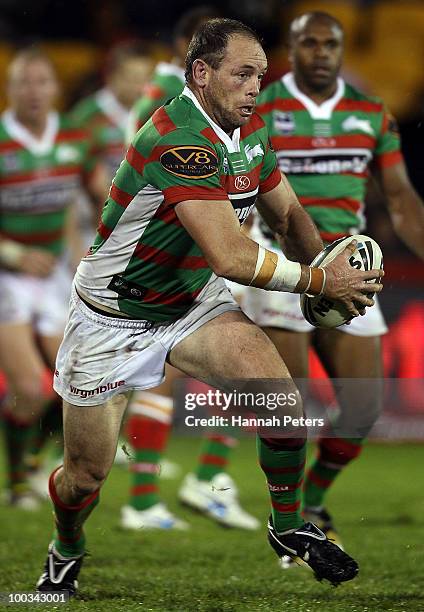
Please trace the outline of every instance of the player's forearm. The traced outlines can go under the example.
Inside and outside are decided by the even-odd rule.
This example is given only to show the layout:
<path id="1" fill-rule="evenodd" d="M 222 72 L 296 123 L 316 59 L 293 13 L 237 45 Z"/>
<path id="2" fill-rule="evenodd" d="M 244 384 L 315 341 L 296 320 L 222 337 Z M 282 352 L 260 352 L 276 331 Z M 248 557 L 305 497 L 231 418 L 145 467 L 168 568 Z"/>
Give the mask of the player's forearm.
<path id="1" fill-rule="evenodd" d="M 389 210 L 394 229 L 399 238 L 405 243 L 414 254 L 424 260 L 424 205 L 422 201 L 413 189 L 409 189 L 389 198 Z"/>
<path id="2" fill-rule="evenodd" d="M 323 248 L 323 243 L 318 231 L 313 221 L 300 204 L 291 206 L 289 213 L 287 230 L 285 236 L 278 235 L 279 240 L 283 251 L 288 258 L 303 263 L 309 264 L 314 258 Z"/>
<path id="3" fill-rule="evenodd" d="M 296 262 L 287 261 L 284 257 L 264 248 L 241 233 L 229 245 L 216 251 L 213 258 L 207 258 L 210 266 L 217 275 L 236 282 L 243 285 L 252 286 L 269 290 L 303 293 L 312 283 L 316 288 L 317 293 L 321 290 L 323 282 L 321 271 L 311 272 L 309 266 Z"/>

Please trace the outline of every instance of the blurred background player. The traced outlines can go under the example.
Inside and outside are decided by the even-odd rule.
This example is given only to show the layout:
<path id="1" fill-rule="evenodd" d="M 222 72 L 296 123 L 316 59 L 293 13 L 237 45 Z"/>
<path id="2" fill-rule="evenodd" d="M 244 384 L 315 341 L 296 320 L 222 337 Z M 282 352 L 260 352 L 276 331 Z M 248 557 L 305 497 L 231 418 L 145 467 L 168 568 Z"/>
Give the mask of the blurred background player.
<path id="1" fill-rule="evenodd" d="M 90 154 L 87 134 L 53 109 L 59 85 L 49 58 L 34 48 L 18 53 L 9 66 L 7 88 L 9 107 L 1 116 L 0 127 L 0 290 L 0 368 L 6 376 L 8 388 L 8 400 L 3 412 L 8 468 L 9 502 L 25 509 L 34 509 L 38 503 L 27 485 L 28 470 L 25 461 L 26 453 L 40 448 L 48 435 L 49 423 L 57 422 L 61 412 L 55 401 L 50 377 L 45 375 L 46 365 L 52 370 L 63 332 L 71 280 L 69 267 L 75 268 L 83 252 L 76 228 L 74 201 L 83 184 L 98 202 L 105 197 L 105 178 Z M 44 414 L 44 422 L 39 419 Z"/>
<path id="2" fill-rule="evenodd" d="M 161 501 L 159 495 L 159 478 L 161 471 L 165 467 L 163 455 L 171 429 L 173 414 L 173 382 L 182 375 L 168 364 L 166 370 L 166 382 L 153 391 L 135 392 L 129 406 L 129 417 L 127 427 L 129 441 L 133 449 L 133 459 L 130 466 L 132 474 L 130 502 L 121 509 L 121 525 L 128 529 L 150 528 L 169 529 L 186 529 L 188 525 L 173 514 Z M 179 493 L 179 499 L 184 504 L 228 527 L 255 529 L 259 528 L 259 521 L 240 507 L 236 485 L 226 471 L 231 452 L 238 441 L 227 431 L 208 434 L 202 447 L 195 472 L 186 475 Z M 211 7 L 201 6 L 185 13 L 177 23 L 174 32 L 174 57 L 171 62 L 161 62 L 157 65 L 151 83 L 145 88 L 145 92 L 132 109 L 128 135 L 131 139 L 137 130 L 141 128 L 157 108 L 170 99 L 182 93 L 185 83 L 184 62 L 190 40 L 197 29 L 204 21 L 217 15 L 217 11 Z"/>
<path id="3" fill-rule="evenodd" d="M 154 65 L 147 45 L 140 41 L 130 41 L 115 46 L 106 59 L 105 66 L 103 71 L 104 81 L 104 87 L 79 102 L 72 111 L 72 115 L 76 122 L 88 130 L 92 143 L 93 153 L 103 164 L 107 172 L 108 184 L 110 184 L 125 154 L 125 136 L 129 120 L 130 110 L 137 99 L 141 96 L 143 89 L 150 77 Z M 97 219 L 101 213 L 99 209 L 94 216 L 86 198 L 79 198 L 80 224 L 84 232 L 86 244 L 91 244 Z"/>
<path id="4" fill-rule="evenodd" d="M 258 111 L 266 122 L 281 170 L 286 174 L 296 194 L 317 225 L 323 239 L 327 243 L 346 235 L 362 232 L 365 226 L 364 201 L 369 170 L 374 170 L 384 191 L 390 216 L 396 233 L 417 256 L 424 258 L 424 207 L 410 183 L 400 150 L 400 143 L 396 123 L 379 99 L 366 96 L 340 78 L 343 49 L 343 29 L 338 21 L 327 13 L 313 12 L 295 18 L 290 27 L 290 59 L 292 71 L 264 89 L 258 99 Z M 350 325 L 331 330 L 315 329 L 303 318 L 297 296 L 262 292 L 249 287 L 243 301 L 243 308 L 250 317 L 265 330 L 278 349 L 294 378 L 306 378 L 308 374 L 308 347 L 313 344 L 330 378 L 378 379 L 382 377 L 380 337 L 388 331 L 378 303 L 363 316 L 353 320 Z M 318 454 L 306 475 L 304 486 L 304 516 L 318 525 L 332 538 L 339 542 L 331 517 L 325 507 L 326 494 L 337 476 L 362 450 L 363 437 L 336 435 L 341 417 L 354 428 L 357 414 L 366 437 L 381 409 L 380 386 L 363 380 L 340 388 L 338 398 L 341 414 L 339 420 L 318 442 Z M 256 240 L 264 230 L 268 241 L 273 238 L 265 228 L 255 223 L 253 233 Z"/>

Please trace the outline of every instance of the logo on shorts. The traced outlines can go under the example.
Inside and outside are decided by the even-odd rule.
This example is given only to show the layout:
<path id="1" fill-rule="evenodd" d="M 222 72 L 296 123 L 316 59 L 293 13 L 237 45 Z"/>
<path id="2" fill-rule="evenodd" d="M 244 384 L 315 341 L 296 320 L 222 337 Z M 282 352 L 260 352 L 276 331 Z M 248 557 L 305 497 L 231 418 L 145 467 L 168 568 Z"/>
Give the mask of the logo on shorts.
<path id="1" fill-rule="evenodd" d="M 176 146 L 165 151 L 160 158 L 160 163 L 167 171 L 176 176 L 192 179 L 204 179 L 210 177 L 218 172 L 218 158 L 214 152 L 205 147 L 195 146 Z"/>
<path id="2" fill-rule="evenodd" d="M 70 390 L 71 394 L 79 396 L 84 399 L 88 397 L 93 397 L 91 396 L 102 394 L 106 392 L 117 388 L 125 384 L 125 380 L 115 382 L 111 383 L 107 383 L 106 385 L 102 385 L 94 389 L 88 390 L 84 390 L 77 388 L 70 384 Z"/>
<path id="3" fill-rule="evenodd" d="M 250 181 L 249 177 L 245 176 L 237 176 L 235 179 L 235 188 L 239 190 L 244 190 L 248 189 L 250 185 Z"/>

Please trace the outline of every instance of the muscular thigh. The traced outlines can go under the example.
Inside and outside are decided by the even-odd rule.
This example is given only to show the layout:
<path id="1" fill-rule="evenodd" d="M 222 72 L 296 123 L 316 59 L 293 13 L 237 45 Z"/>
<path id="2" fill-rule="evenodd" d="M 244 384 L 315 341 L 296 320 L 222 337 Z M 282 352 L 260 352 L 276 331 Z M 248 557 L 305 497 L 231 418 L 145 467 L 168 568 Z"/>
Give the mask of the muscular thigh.
<path id="1" fill-rule="evenodd" d="M 232 311 L 223 314 L 208 322 L 176 345 L 169 354 L 169 362 L 189 375 L 202 380 L 209 381 L 216 377 L 239 379 L 250 378 L 290 378 L 288 370 L 277 350 L 265 333 L 239 311 Z"/>

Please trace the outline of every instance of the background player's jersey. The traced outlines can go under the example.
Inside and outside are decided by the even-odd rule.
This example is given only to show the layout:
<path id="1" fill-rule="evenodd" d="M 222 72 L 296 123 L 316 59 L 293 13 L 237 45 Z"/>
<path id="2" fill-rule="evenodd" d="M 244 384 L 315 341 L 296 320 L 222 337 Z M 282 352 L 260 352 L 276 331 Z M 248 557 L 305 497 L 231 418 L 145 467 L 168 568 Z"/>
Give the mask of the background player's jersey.
<path id="1" fill-rule="evenodd" d="M 246 219 L 254 204 L 257 194 L 272 190 L 281 180 L 275 156 L 268 144 L 268 134 L 263 120 L 255 114 L 248 124 L 234 131 L 232 139 L 206 115 L 192 92 L 186 87 L 183 94 L 159 109 L 137 135 L 115 177 L 91 253 L 82 260 L 76 275 L 77 288 L 97 302 L 122 311 L 135 318 L 162 321 L 177 318 L 188 310 L 211 277 L 212 272 L 199 248 L 182 225 L 175 212 L 175 204 L 185 200 L 230 201 L 240 222 Z M 202 216 L 202 204 L 198 213 Z"/>
<path id="2" fill-rule="evenodd" d="M 1 117 L 0 128 L 0 236 L 23 244 L 45 249 L 57 255 L 63 252 L 65 245 L 64 237 L 66 222 L 66 213 L 69 205 L 73 203 L 82 184 L 83 175 L 93 170 L 94 162 L 89 154 L 89 142 L 86 132 L 77 127 L 68 119 L 53 112 L 49 114 L 46 128 L 42 139 L 36 139 L 16 119 L 12 111 L 7 111 Z"/>
<path id="3" fill-rule="evenodd" d="M 98 156 L 105 166 L 111 182 L 125 153 L 125 136 L 130 112 L 120 103 L 109 89 L 105 88 L 79 102 L 72 112 L 73 119 L 89 131 L 92 139 L 92 147 L 93 155 Z"/>
<path id="4" fill-rule="evenodd" d="M 280 168 L 287 176 L 301 203 L 314 220 L 324 240 L 331 241 L 347 234 L 357 233 L 364 228 L 363 208 L 369 166 L 374 157 L 380 167 L 392 165 L 401 161 L 400 142 L 395 123 L 385 109 L 383 103 L 378 99 L 365 96 L 339 78 L 334 96 L 318 106 L 297 88 L 293 74 L 289 73 L 280 80 L 268 86 L 259 96 L 257 109 L 267 125 Z"/>
<path id="5" fill-rule="evenodd" d="M 144 89 L 143 95 L 135 104 L 131 111 L 128 129 L 127 140 L 131 140 L 136 133 L 152 115 L 154 111 L 171 99 L 181 94 L 183 90 L 185 81 L 184 69 L 174 64 L 165 62 L 160 62 L 156 67 L 151 82 Z"/>

